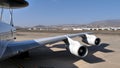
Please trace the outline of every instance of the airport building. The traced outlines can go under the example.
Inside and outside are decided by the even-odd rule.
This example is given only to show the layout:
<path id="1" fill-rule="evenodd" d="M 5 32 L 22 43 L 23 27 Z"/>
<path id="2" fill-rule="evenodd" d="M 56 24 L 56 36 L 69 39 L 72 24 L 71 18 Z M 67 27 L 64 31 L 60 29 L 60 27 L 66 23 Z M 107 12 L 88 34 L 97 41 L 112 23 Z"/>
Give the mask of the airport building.
<path id="1" fill-rule="evenodd" d="M 69 31 L 70 30 L 77 31 L 81 31 L 88 30 L 86 31 L 92 30 L 93 31 L 97 31 L 101 30 L 102 31 L 106 30 L 111 31 L 115 31 L 120 30 L 120 27 L 98 27 L 100 28 L 94 27 L 31 27 L 27 29 L 31 31 L 34 30 L 32 31 L 37 30 L 37 31 L 40 30 L 38 31 L 49 30 L 53 30 L 51 31 L 58 30 Z"/>

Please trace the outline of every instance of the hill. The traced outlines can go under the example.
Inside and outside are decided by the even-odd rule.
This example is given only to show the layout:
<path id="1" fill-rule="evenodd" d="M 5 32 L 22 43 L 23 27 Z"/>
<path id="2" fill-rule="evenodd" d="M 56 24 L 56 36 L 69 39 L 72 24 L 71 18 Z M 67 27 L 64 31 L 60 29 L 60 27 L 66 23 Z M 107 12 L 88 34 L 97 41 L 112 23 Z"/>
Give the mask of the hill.
<path id="1" fill-rule="evenodd" d="M 105 20 L 101 21 L 96 21 L 89 24 L 89 25 L 96 26 L 109 27 L 120 27 L 120 20 Z"/>

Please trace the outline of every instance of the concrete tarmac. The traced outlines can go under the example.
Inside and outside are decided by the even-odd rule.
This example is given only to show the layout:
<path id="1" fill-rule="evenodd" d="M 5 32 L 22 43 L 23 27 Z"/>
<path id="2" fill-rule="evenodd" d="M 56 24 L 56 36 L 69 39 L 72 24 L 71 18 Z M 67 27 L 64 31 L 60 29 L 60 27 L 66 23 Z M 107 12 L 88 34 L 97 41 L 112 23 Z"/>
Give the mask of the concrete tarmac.
<path id="1" fill-rule="evenodd" d="M 82 43 L 81 38 L 73 38 L 73 39 L 78 41 L 82 44 L 87 46 L 89 50 L 89 54 L 84 58 L 80 58 L 73 55 L 68 51 L 66 49 L 64 46 L 65 44 L 62 42 L 60 42 L 53 44 L 46 45 L 38 48 L 33 49 L 29 51 L 30 53 L 30 57 L 28 58 L 24 58 L 24 59 L 13 57 L 0 62 L 0 68 L 120 68 L 120 38 L 120 34 L 96 34 L 96 36 L 101 38 L 102 42 L 101 42 L 100 46 L 90 46 L 84 43 Z M 35 39 L 48 37 L 62 35 L 66 34 L 64 33 L 49 33 L 31 32 L 18 32 L 16 38 L 17 36 L 17 40 L 15 41 L 26 40 Z"/>

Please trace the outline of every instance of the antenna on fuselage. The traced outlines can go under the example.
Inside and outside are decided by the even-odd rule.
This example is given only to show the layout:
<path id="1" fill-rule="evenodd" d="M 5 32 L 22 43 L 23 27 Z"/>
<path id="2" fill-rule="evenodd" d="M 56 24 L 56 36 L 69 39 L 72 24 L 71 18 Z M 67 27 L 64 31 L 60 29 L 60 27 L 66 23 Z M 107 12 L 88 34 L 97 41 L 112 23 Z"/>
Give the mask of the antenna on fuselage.
<path id="1" fill-rule="evenodd" d="M 10 25 L 14 27 L 13 20 L 13 9 L 9 8 L 10 16 Z"/>

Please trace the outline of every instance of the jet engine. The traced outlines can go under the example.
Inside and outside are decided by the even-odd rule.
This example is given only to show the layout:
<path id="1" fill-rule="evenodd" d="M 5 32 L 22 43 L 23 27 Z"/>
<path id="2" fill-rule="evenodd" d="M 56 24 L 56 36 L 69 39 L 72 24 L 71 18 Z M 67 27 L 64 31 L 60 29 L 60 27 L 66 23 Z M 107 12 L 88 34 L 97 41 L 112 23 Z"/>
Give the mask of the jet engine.
<path id="1" fill-rule="evenodd" d="M 82 41 L 87 44 L 92 45 L 99 45 L 101 41 L 101 39 L 96 37 L 97 36 L 93 35 L 86 34 L 82 36 Z"/>
<path id="2" fill-rule="evenodd" d="M 71 38 L 67 38 L 67 47 L 70 52 L 71 53 L 76 56 L 83 58 L 84 57 L 88 54 L 88 48 L 87 47 L 82 45 L 77 41 L 72 40 Z"/>

